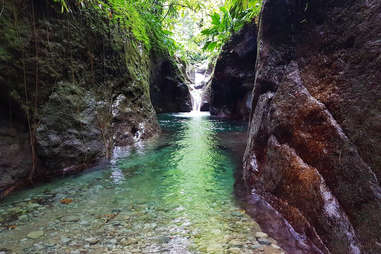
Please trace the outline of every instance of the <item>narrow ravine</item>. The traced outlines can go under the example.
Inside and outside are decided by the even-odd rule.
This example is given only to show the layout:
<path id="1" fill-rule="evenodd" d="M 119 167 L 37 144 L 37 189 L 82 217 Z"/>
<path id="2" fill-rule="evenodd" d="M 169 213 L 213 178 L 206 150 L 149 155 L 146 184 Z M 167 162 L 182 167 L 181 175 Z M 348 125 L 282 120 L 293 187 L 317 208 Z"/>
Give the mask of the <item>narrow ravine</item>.
<path id="1" fill-rule="evenodd" d="M 221 134 L 245 132 L 245 125 L 212 119 L 206 114 L 191 117 L 189 113 L 159 115 L 159 121 L 163 131 L 161 136 L 149 142 L 137 144 L 133 147 L 118 151 L 111 164 L 92 169 L 79 175 L 62 179 L 11 195 L 0 207 L 1 228 L 0 239 L 0 250 L 11 250 L 17 253 L 88 253 L 262 253 L 265 249 L 274 253 L 281 253 L 274 241 L 262 233 L 258 225 L 239 207 L 233 194 L 234 177 L 233 172 L 237 165 L 230 151 L 218 141 Z"/>
<path id="2" fill-rule="evenodd" d="M 381 254 L 381 248 L 381 128 L 381 35 L 381 0 L 202 0 L 0 0 L 0 156 L 0 254 L 170 253 L 219 254 L 239 253 L 290 254 Z"/>

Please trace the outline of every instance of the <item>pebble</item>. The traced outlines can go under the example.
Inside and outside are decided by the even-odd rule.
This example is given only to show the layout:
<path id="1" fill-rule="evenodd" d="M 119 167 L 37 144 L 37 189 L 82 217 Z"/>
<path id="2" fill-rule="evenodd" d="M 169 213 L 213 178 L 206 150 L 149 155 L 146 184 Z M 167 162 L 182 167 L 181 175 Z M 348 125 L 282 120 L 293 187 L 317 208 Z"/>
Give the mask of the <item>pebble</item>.
<path id="1" fill-rule="evenodd" d="M 263 248 L 263 246 L 259 244 L 254 244 L 249 247 L 252 249 L 259 249 Z"/>
<path id="2" fill-rule="evenodd" d="M 61 242 L 64 244 L 66 244 L 70 242 L 72 240 L 66 237 L 61 237 Z"/>
<path id="3" fill-rule="evenodd" d="M 231 225 L 228 229 L 217 227 L 205 228 L 208 232 L 203 232 L 203 220 L 190 220 L 182 214 L 188 211 L 180 206 L 163 207 L 152 204 L 145 204 L 129 205 L 130 201 L 122 203 L 119 199 L 114 202 L 122 209 L 111 209 L 107 201 L 102 207 L 95 201 L 89 201 L 82 210 L 65 207 L 63 212 L 59 202 L 55 202 L 52 206 L 41 206 L 35 203 L 30 205 L 26 204 L 25 207 L 35 207 L 38 211 L 45 207 L 45 214 L 50 216 L 40 222 L 49 224 L 40 224 L 39 218 L 35 220 L 32 216 L 33 211 L 27 210 L 28 215 L 21 211 L 12 211 L 19 216 L 19 221 L 31 222 L 30 226 L 41 231 L 30 232 L 26 242 L 21 242 L 23 247 L 27 245 L 26 253 L 43 253 L 52 254 L 60 252 L 68 254 L 101 253 L 171 253 L 171 249 L 178 253 L 229 253 L 233 254 L 262 253 L 282 253 L 278 245 L 265 233 L 261 231 L 260 227 L 247 216 L 244 211 L 236 208 L 225 210 L 223 214 Z M 103 219 L 104 215 L 114 213 L 119 215 L 105 224 Z M 20 236 L 24 237 L 28 231 L 24 232 L 20 229 Z M 41 212 L 37 212 L 40 218 L 46 216 Z M 218 203 L 212 203 L 211 205 L 218 207 Z M 57 195 L 54 200 L 61 200 Z M 50 210 L 59 212 L 52 214 Z M 66 198 L 67 193 L 61 195 Z M 227 206 L 230 206 L 230 202 L 226 202 Z M 46 239 L 48 242 L 40 242 Z M 0 254 L 4 254 L 0 248 Z M 52 210 L 57 208 L 61 210 Z"/>
<path id="4" fill-rule="evenodd" d="M 235 254 L 240 254 L 241 253 L 241 249 L 239 248 L 229 248 L 228 251 L 228 253 Z"/>
<path id="5" fill-rule="evenodd" d="M 230 245 L 238 247 L 236 246 L 242 246 L 242 242 L 238 240 L 234 239 L 230 241 Z"/>
<path id="6" fill-rule="evenodd" d="M 260 244 L 266 245 L 270 245 L 271 243 L 268 239 L 264 238 L 259 238 L 258 241 Z"/>
<path id="7" fill-rule="evenodd" d="M 234 211 L 230 214 L 233 216 L 239 217 L 243 215 L 242 214 L 241 212 Z"/>
<path id="8" fill-rule="evenodd" d="M 256 237 L 259 238 L 267 238 L 268 236 L 266 233 L 262 232 L 256 232 Z"/>
<path id="9" fill-rule="evenodd" d="M 92 245 L 93 245 L 99 242 L 99 240 L 93 237 L 89 237 L 91 238 L 86 238 L 85 241 L 86 241 Z"/>
<path id="10" fill-rule="evenodd" d="M 23 222 L 27 221 L 28 220 L 28 216 L 26 215 L 21 215 L 18 219 Z"/>
<path id="11" fill-rule="evenodd" d="M 44 234 L 44 232 L 42 231 L 35 231 L 31 232 L 26 236 L 32 239 L 37 239 L 43 236 Z"/>
<path id="12" fill-rule="evenodd" d="M 87 225 L 90 223 L 88 221 L 82 220 L 84 221 L 80 221 L 79 224 L 82 225 Z"/>
<path id="13" fill-rule="evenodd" d="M 67 222 L 78 222 L 79 220 L 79 218 L 74 216 L 65 216 L 67 217 L 63 217 L 62 220 L 62 221 Z"/>

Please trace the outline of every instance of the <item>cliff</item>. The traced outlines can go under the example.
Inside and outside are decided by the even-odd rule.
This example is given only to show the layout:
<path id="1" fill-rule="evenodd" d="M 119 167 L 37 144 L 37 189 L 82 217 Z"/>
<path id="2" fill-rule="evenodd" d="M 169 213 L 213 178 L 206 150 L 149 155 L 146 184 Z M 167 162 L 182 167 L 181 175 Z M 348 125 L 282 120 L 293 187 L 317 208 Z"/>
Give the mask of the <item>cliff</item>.
<path id="1" fill-rule="evenodd" d="M 251 106 L 251 93 L 254 84 L 255 70 L 255 66 L 257 51 L 257 25 L 253 22 L 244 26 L 238 33 L 234 34 L 227 44 L 224 47 L 217 60 L 213 76 L 210 87 L 210 110 L 211 114 L 222 118 L 239 119 L 248 119 Z"/>
<path id="2" fill-rule="evenodd" d="M 302 1 L 293 0 L 289 1 L 265 0 L 262 8 L 258 39 L 259 46 L 250 120 L 249 140 L 244 158 L 244 179 L 252 190 L 249 199 L 258 196 L 265 197 L 271 206 L 281 212 L 297 233 L 308 239 L 319 251 L 307 251 L 302 253 L 381 253 L 381 190 L 379 180 L 381 176 L 381 138 L 380 134 L 381 112 L 380 98 L 381 62 L 380 54 L 381 40 L 381 1 L 357 1 L 353 0 L 327 1 L 318 0 Z"/>
<path id="3" fill-rule="evenodd" d="M 63 174 L 82 169 L 105 158 L 111 158 L 114 147 L 127 145 L 152 136 L 158 131 L 156 116 L 150 100 L 150 81 L 154 66 L 150 51 L 129 32 L 105 17 L 93 8 L 83 8 L 73 5 L 71 13 L 61 13 L 60 6 L 52 1 L 17 1 L 6 1 L 4 10 L 0 20 L 0 88 L 1 92 L 0 109 L 0 192 L 27 177 L 31 180 L 51 175 Z"/>

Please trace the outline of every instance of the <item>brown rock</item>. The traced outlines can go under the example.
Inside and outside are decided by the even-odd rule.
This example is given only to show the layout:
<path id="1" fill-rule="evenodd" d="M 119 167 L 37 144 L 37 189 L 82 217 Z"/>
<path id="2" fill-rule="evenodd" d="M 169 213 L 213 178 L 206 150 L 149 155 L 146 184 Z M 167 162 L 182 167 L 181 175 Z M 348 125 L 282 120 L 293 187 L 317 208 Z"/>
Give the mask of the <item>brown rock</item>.
<path id="1" fill-rule="evenodd" d="M 381 191 L 379 181 L 381 165 L 380 154 L 376 152 L 381 150 L 380 106 L 381 90 L 378 85 L 381 75 L 380 47 L 381 27 L 380 17 L 381 1 L 311 1 L 306 5 L 297 0 L 285 2 L 264 0 L 261 16 L 256 82 L 254 87 L 249 139 L 244 160 L 244 176 L 246 183 L 270 199 L 298 233 L 305 235 L 324 253 L 381 253 L 381 234 Z"/>

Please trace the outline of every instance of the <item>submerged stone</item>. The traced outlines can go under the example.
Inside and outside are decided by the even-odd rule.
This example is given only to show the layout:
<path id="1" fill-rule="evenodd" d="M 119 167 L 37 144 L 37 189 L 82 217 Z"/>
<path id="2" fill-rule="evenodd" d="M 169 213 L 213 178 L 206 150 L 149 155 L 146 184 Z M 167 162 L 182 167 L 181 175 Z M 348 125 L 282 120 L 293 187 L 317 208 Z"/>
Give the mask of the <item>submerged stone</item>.
<path id="1" fill-rule="evenodd" d="M 66 216 L 65 218 L 64 216 L 61 220 L 65 222 L 78 222 L 80 220 L 79 217 L 73 216 Z"/>
<path id="2" fill-rule="evenodd" d="M 99 239 L 92 237 L 88 238 L 86 238 L 85 241 L 86 241 L 92 245 L 93 245 L 99 242 Z"/>
<path id="3" fill-rule="evenodd" d="M 44 234 L 44 232 L 42 231 L 35 231 L 28 233 L 27 237 L 31 238 L 32 239 L 37 239 L 43 236 Z"/>

